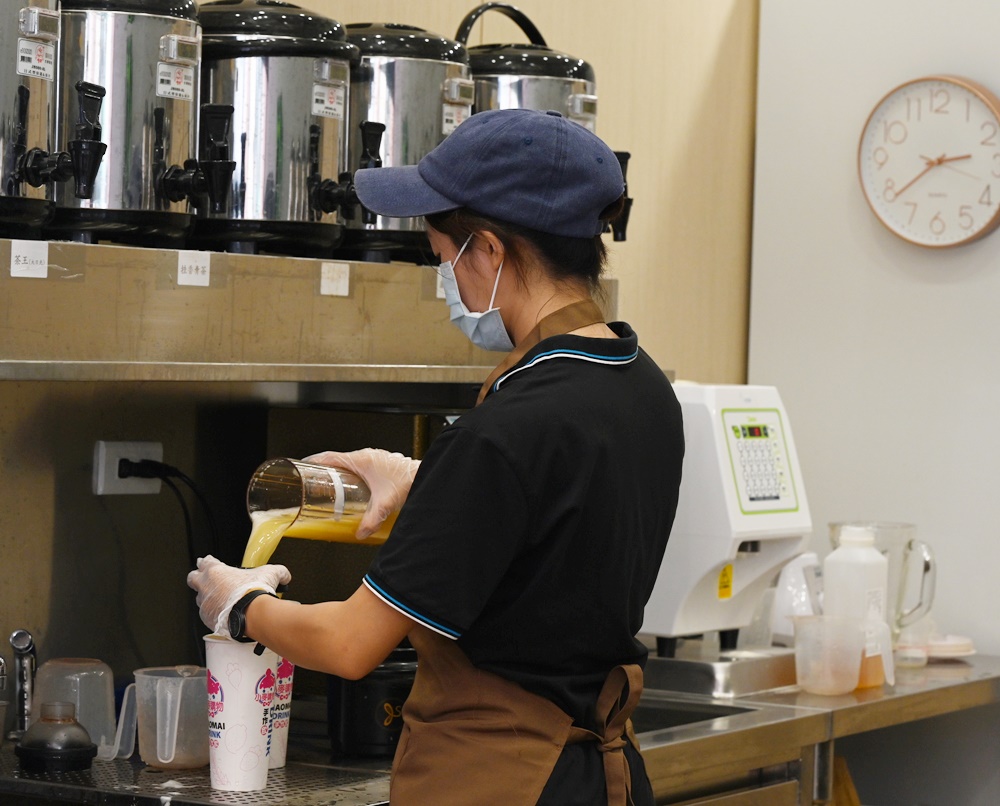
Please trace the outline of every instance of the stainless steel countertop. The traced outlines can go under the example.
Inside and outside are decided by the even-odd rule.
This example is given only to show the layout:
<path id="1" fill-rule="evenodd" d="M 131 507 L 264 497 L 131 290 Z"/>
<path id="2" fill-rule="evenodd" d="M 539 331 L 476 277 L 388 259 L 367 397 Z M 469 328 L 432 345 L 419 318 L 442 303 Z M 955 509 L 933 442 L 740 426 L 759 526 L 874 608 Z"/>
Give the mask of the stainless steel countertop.
<path id="1" fill-rule="evenodd" d="M 835 697 L 809 694 L 795 687 L 749 698 L 753 702 L 768 706 L 820 709 L 830 715 L 830 738 L 834 739 L 876 729 L 941 715 L 1000 701 L 1000 657 L 975 655 L 966 658 L 931 661 L 926 667 L 897 669 L 895 685 L 862 690 Z"/>
<path id="2" fill-rule="evenodd" d="M 647 691 L 642 702 L 653 708 L 706 710 L 719 709 L 720 717 L 638 734 L 650 776 L 657 792 L 696 788 L 703 780 L 738 779 L 746 770 L 763 769 L 797 762 L 809 764 L 808 748 L 831 739 L 993 703 L 1000 701 L 1000 657 L 974 656 L 965 659 L 934 662 L 921 669 L 899 669 L 895 686 L 861 691 L 837 697 L 813 696 L 793 687 L 737 699 L 723 699 L 661 691 Z M 333 758 L 324 740 L 310 739 L 290 744 L 288 766 L 269 777 L 268 788 L 259 793 L 225 793 L 208 788 L 208 770 L 168 773 L 154 771 L 137 761 L 95 762 L 90 772 L 51 776 L 25 775 L 19 770 L 11 741 L 0 747 L 0 793 L 42 794 L 72 802 L 91 802 L 94 789 L 106 794 L 102 804 L 156 802 L 169 795 L 173 804 L 241 804 L 371 806 L 388 801 L 388 762 L 349 762 Z"/>

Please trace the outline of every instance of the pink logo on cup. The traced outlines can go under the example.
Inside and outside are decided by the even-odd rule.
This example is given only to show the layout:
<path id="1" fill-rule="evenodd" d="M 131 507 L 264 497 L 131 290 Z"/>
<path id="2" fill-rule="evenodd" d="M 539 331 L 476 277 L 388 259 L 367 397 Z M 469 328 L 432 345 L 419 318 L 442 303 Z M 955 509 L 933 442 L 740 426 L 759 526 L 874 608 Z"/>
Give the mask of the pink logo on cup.
<path id="1" fill-rule="evenodd" d="M 276 685 L 274 674 L 272 670 L 268 668 L 256 683 L 255 690 L 255 700 L 260 703 L 265 708 L 270 707 L 274 697 Z"/>
<path id="2" fill-rule="evenodd" d="M 282 657 L 277 668 L 277 675 L 276 692 L 277 698 L 281 701 L 287 700 L 291 696 L 294 670 L 294 664 Z"/>
<path id="3" fill-rule="evenodd" d="M 217 678 L 208 669 L 206 679 L 207 685 L 209 718 L 213 718 L 224 710 L 224 694 L 221 684 Z"/>

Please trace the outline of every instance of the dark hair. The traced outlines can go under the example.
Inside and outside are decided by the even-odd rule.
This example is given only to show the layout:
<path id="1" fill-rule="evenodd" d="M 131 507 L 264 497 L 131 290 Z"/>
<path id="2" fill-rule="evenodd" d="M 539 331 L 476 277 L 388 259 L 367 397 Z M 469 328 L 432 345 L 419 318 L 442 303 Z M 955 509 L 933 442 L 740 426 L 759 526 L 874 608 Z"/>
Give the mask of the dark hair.
<path id="1" fill-rule="evenodd" d="M 522 265 L 528 252 L 543 263 L 553 279 L 583 282 L 591 292 L 599 292 L 599 283 L 607 262 L 607 250 L 601 235 L 590 238 L 582 238 L 554 235 L 479 214 L 468 208 L 460 208 L 455 210 L 427 215 L 425 219 L 433 228 L 449 237 L 456 246 L 460 246 L 472 233 L 488 229 L 499 238 L 506 251 L 518 265 Z M 616 218 L 624 209 L 624 195 L 607 207 L 600 217 L 606 224 Z"/>

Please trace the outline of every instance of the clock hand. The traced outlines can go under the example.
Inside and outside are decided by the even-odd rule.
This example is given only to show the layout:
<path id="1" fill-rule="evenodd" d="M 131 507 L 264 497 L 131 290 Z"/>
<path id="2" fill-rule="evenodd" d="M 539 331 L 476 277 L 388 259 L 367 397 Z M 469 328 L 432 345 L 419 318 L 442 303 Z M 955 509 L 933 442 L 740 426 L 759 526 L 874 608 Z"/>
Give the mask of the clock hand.
<path id="1" fill-rule="evenodd" d="M 925 168 L 895 193 L 895 197 L 897 198 L 910 187 L 926 174 L 934 168 L 947 163 L 971 158 L 971 154 L 960 155 L 951 157 L 942 154 L 941 156 L 932 159 L 922 155 L 920 155 L 925 162 Z"/>
<path id="2" fill-rule="evenodd" d="M 894 197 L 897 198 L 904 192 L 921 178 L 935 167 L 938 165 L 937 161 L 922 157 L 925 161 L 926 164 L 924 169 L 894 193 Z"/>
<path id="3" fill-rule="evenodd" d="M 959 174 L 978 181 L 982 177 L 961 169 L 954 165 L 946 163 L 942 166 L 949 170 Z"/>

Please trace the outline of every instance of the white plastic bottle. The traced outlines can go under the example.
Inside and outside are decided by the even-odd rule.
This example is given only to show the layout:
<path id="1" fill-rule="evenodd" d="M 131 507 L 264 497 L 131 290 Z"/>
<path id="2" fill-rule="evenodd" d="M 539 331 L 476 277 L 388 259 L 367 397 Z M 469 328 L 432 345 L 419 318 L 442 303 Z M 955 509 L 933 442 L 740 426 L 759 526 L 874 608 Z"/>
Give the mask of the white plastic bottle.
<path id="1" fill-rule="evenodd" d="M 885 622 L 887 610 L 888 560 L 874 547 L 874 533 L 870 528 L 860 525 L 844 525 L 840 532 L 840 545 L 825 558 L 823 565 L 823 582 L 824 586 L 823 613 L 827 615 Z M 879 686 L 886 680 L 882 659 L 883 648 L 870 630 L 860 673 L 859 688 Z"/>

